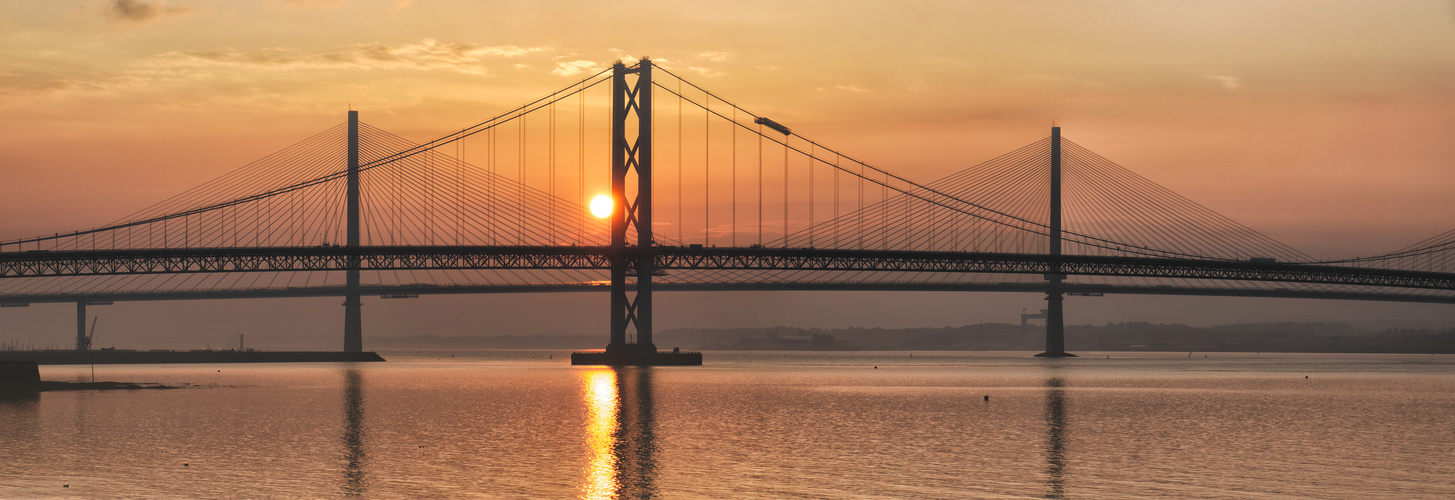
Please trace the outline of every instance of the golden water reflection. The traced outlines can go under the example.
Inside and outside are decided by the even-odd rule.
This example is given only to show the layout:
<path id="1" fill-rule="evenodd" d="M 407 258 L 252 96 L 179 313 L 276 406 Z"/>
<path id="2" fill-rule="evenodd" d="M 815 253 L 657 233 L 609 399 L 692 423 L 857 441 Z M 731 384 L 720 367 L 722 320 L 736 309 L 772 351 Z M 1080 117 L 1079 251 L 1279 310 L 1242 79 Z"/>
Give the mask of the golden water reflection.
<path id="1" fill-rule="evenodd" d="M 364 467 L 366 458 L 363 444 L 364 434 L 363 419 L 364 415 L 363 378 L 361 371 L 357 369 L 348 369 L 343 372 L 344 378 L 344 402 L 345 426 L 342 435 L 344 447 L 344 480 L 342 488 L 344 494 L 350 496 L 363 495 L 366 491 Z"/>
<path id="2" fill-rule="evenodd" d="M 624 367 L 612 369 L 600 369 L 582 372 L 582 380 L 587 411 L 586 440 L 589 454 L 582 496 L 589 499 L 622 498 L 652 498 L 656 496 L 655 477 L 656 473 L 654 424 L 651 373 L 649 368 Z"/>
<path id="3" fill-rule="evenodd" d="M 1064 499 L 1064 476 L 1066 465 L 1065 435 L 1067 431 L 1066 408 L 1064 381 L 1058 377 L 1052 377 L 1047 380 L 1046 406 L 1045 415 L 1047 426 L 1047 441 L 1046 450 L 1047 458 L 1048 490 L 1045 498 Z"/>

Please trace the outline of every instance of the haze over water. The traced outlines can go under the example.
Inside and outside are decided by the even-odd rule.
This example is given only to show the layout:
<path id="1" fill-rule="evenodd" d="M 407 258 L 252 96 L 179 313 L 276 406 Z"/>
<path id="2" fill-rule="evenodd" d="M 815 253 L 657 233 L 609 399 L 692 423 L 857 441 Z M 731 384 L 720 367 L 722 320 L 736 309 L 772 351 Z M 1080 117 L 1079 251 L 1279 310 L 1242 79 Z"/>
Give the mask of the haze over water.
<path id="1" fill-rule="evenodd" d="M 1105 353 L 1064 360 L 1031 359 L 1028 353 L 708 352 L 703 368 L 611 369 L 569 366 L 561 351 L 385 352 L 388 363 L 353 365 L 310 364 L 97 366 L 97 380 L 193 384 L 178 390 L 44 392 L 38 397 L 0 400 L 0 497 L 317 497 L 756 498 L 1201 497 L 1303 496 L 1326 497 L 1449 497 L 1455 494 L 1455 426 L 1455 355 L 1324 355 Z M 90 366 L 46 366 L 41 373 L 46 380 L 90 380 Z"/>

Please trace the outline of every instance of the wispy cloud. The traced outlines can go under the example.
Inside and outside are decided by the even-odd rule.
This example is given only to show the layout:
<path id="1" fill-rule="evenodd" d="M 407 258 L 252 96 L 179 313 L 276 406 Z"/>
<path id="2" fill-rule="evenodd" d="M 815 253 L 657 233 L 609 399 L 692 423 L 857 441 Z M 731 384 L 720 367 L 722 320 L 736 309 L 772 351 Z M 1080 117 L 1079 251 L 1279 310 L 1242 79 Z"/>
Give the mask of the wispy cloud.
<path id="1" fill-rule="evenodd" d="M 270 48 L 251 50 L 188 51 L 167 53 L 153 59 L 153 64 L 164 66 L 195 66 L 211 64 L 252 66 L 282 69 L 338 68 L 441 70 L 483 76 L 486 72 L 486 61 L 490 58 L 512 58 L 544 50 L 540 48 L 510 45 L 494 46 L 482 46 L 466 43 L 442 43 L 432 39 L 425 39 L 417 43 L 390 45 L 373 43 L 353 45 L 326 51 L 306 51 L 282 48 Z"/>
<path id="2" fill-rule="evenodd" d="M 1220 83 L 1225 88 L 1231 90 L 1242 88 L 1242 83 L 1240 79 L 1236 77 L 1224 75 L 1213 75 L 1205 78 Z"/>
<path id="3" fill-rule="evenodd" d="M 342 5 L 343 0 L 285 0 L 286 4 L 297 7 L 334 7 Z"/>
<path id="4" fill-rule="evenodd" d="M 572 76 L 590 71 L 598 66 L 596 62 L 585 60 L 574 60 L 558 62 L 555 69 L 550 73 L 560 76 Z"/>
<path id="5" fill-rule="evenodd" d="M 699 54 L 699 57 L 708 61 L 715 62 L 725 62 L 734 56 L 731 53 L 722 51 L 710 51 Z"/>
<path id="6" fill-rule="evenodd" d="M 144 0 L 112 0 L 104 12 L 106 17 L 112 21 L 138 24 L 145 23 L 166 17 L 183 15 L 188 13 L 192 10 L 186 7 L 165 5 L 158 2 L 148 2 Z"/>
<path id="7" fill-rule="evenodd" d="M 697 66 L 689 66 L 687 70 L 695 72 L 704 77 L 712 77 L 724 75 L 725 73 L 714 69 Z"/>

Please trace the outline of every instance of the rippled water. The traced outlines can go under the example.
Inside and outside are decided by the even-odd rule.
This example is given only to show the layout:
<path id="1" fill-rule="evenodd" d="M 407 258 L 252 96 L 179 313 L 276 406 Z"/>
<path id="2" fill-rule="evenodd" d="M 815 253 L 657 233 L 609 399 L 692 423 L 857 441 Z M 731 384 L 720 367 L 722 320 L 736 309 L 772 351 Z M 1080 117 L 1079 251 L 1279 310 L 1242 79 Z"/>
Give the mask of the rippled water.
<path id="1" fill-rule="evenodd" d="M 697 498 L 1263 497 L 1453 497 L 1455 488 L 1455 356 L 1382 355 L 1148 354 L 1102 353 L 1069 360 L 1030 359 L 1027 353 L 706 353 L 707 366 L 617 370 L 568 366 L 560 351 L 388 352 L 383 364 L 145 365 L 96 367 L 97 380 L 192 384 L 177 390 L 47 392 L 38 397 L 0 400 L 0 497 L 309 497 L 362 495 L 368 497 Z M 90 380 L 89 366 L 41 367 L 47 380 Z"/>

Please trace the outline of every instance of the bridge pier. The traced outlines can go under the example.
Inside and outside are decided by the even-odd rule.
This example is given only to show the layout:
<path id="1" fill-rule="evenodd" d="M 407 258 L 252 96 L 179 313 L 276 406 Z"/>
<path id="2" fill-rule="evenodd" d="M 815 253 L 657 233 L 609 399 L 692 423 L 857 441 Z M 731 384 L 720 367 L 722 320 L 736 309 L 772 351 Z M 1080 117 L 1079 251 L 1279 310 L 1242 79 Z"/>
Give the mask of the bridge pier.
<path id="1" fill-rule="evenodd" d="M 1064 293 L 1059 291 L 1046 293 L 1047 308 L 1045 317 L 1046 323 L 1046 334 L 1045 351 L 1034 356 L 1036 357 L 1076 357 L 1075 355 L 1065 352 L 1064 341 L 1064 328 L 1063 309 Z"/>
<path id="2" fill-rule="evenodd" d="M 612 113 L 612 168 L 611 261 L 610 340 L 604 352 L 577 352 L 572 354 L 572 365 L 650 366 L 655 365 L 701 365 L 701 353 L 658 352 L 652 338 L 652 288 L 654 249 L 652 226 L 652 61 L 643 57 L 635 69 L 628 69 L 620 60 L 613 66 Z M 627 245 L 628 229 L 636 230 L 636 245 Z M 628 294 L 627 277 L 635 276 L 635 294 Z M 627 75 L 635 73 L 637 77 L 633 85 L 627 85 Z M 635 328 L 635 343 L 628 340 L 628 330 Z M 627 132 L 635 128 L 636 137 L 628 143 Z M 628 185 L 628 176 L 635 173 L 635 186 Z M 637 121 L 636 127 L 628 127 L 632 114 Z"/>
<path id="3" fill-rule="evenodd" d="M 359 295 L 347 295 L 344 303 L 345 309 L 344 334 L 344 352 L 363 352 L 362 341 L 362 325 L 361 300 Z"/>
<path id="4" fill-rule="evenodd" d="M 76 304 L 76 317 L 77 331 L 76 350 L 81 351 L 89 350 L 89 343 L 86 328 L 86 301 L 78 301 Z"/>

